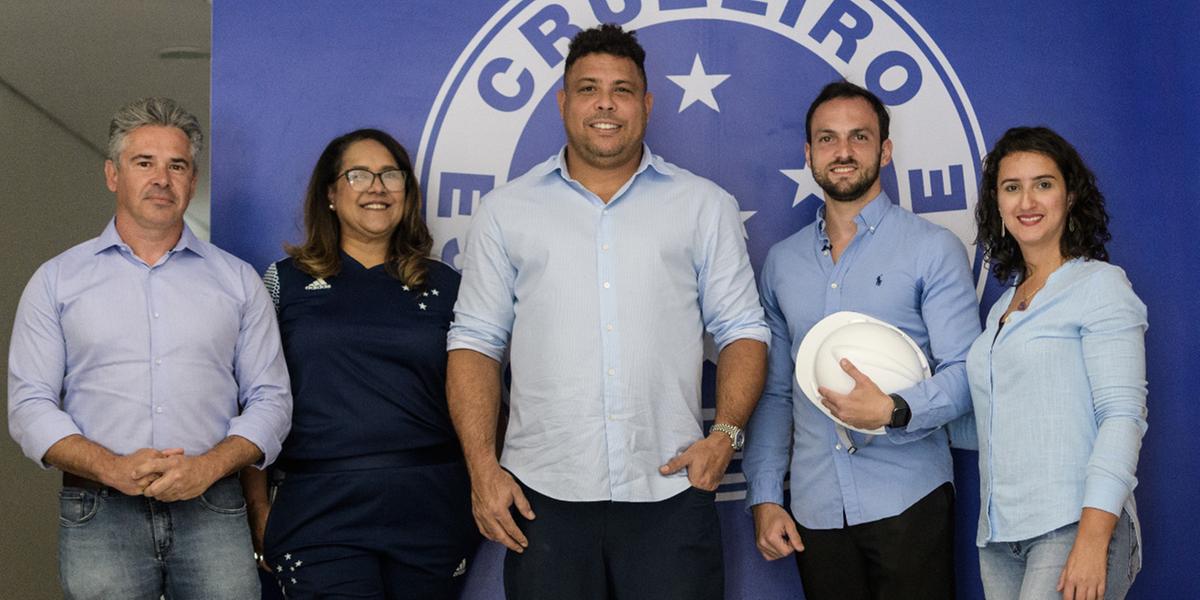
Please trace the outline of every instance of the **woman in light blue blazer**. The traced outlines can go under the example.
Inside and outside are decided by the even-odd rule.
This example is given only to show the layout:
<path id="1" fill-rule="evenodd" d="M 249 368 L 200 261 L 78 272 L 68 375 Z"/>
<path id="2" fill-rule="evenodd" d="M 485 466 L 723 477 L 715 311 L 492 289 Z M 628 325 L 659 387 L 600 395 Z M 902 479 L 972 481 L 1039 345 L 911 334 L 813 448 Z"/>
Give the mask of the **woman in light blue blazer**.
<path id="1" fill-rule="evenodd" d="M 978 235 L 995 277 L 1010 287 L 991 308 L 984 331 L 971 347 L 967 362 L 979 443 L 981 506 L 977 539 L 985 595 L 990 599 L 1079 599 L 1124 598 L 1141 564 L 1141 542 L 1133 493 L 1139 449 L 1147 426 L 1144 335 L 1147 327 L 1145 306 L 1134 293 L 1122 269 L 1107 262 L 1108 217 L 1093 175 L 1067 140 L 1045 127 L 1021 127 L 1008 130 L 986 157 L 976 213 Z"/>

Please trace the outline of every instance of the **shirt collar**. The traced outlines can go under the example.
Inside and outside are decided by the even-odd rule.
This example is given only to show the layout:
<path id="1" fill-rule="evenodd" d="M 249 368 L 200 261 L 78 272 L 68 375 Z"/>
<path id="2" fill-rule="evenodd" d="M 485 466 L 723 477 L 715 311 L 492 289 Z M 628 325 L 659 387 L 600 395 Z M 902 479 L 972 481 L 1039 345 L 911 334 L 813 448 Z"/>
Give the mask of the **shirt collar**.
<path id="1" fill-rule="evenodd" d="M 649 167 L 653 167 L 658 172 L 666 176 L 675 176 L 675 169 L 659 156 L 653 154 L 647 144 L 643 142 L 642 146 L 643 152 L 638 166 L 632 178 L 635 178 Z M 533 172 L 543 176 L 548 175 L 557 171 L 564 180 L 573 181 L 567 169 L 566 158 L 567 147 L 565 144 L 556 156 L 534 168 Z"/>
<path id="2" fill-rule="evenodd" d="M 98 254 L 110 248 L 115 247 L 133 252 L 120 236 L 115 227 L 115 216 L 108 223 L 102 232 L 97 238 L 93 250 L 93 254 Z M 202 258 L 206 256 L 206 250 L 203 243 L 193 233 L 185 223 L 180 238 L 170 252 L 172 253 L 184 250 L 188 250 Z"/>
<path id="3" fill-rule="evenodd" d="M 857 234 L 868 233 L 873 233 L 892 206 L 892 201 L 885 191 L 882 191 L 864 207 L 855 218 L 855 223 L 859 225 Z M 823 243 L 829 241 L 826 232 L 825 205 L 822 205 L 817 211 L 816 217 L 817 221 L 818 241 Z"/>
<path id="4" fill-rule="evenodd" d="M 204 243 L 195 236 L 185 222 L 181 238 L 172 251 L 180 251 L 185 249 L 190 251 L 203 258 L 206 256 L 207 250 Z"/>

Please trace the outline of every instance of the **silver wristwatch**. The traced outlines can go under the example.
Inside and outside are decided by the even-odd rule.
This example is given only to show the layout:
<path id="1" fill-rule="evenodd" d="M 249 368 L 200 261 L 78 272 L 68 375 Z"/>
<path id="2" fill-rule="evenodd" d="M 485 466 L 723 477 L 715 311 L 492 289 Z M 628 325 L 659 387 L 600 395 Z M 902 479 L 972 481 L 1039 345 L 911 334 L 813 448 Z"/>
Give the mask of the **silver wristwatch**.
<path id="1" fill-rule="evenodd" d="M 731 447 L 736 451 L 742 450 L 745 440 L 745 435 L 742 429 L 734 425 L 718 423 L 711 426 L 710 430 L 710 434 L 715 431 L 723 433 L 727 435 L 731 438 Z"/>

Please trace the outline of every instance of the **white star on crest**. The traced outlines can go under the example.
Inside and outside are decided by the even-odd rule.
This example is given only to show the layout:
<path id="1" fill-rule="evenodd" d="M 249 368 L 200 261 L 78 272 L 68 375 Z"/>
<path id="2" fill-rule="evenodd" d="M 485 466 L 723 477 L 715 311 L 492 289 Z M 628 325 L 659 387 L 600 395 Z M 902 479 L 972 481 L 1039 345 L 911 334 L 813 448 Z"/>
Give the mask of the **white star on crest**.
<path id="1" fill-rule="evenodd" d="M 755 215 L 757 211 L 746 211 L 742 210 L 744 211 L 739 211 L 741 219 L 741 226 L 744 239 L 748 239 L 748 232 L 745 224 L 748 219 Z"/>
<path id="2" fill-rule="evenodd" d="M 402 290 L 405 291 L 410 291 L 410 287 L 406 285 L 402 285 Z"/>
<path id="3" fill-rule="evenodd" d="M 419 303 L 418 305 L 420 309 L 421 310 L 425 310 L 427 309 L 427 305 L 423 303 Z"/>
<path id="4" fill-rule="evenodd" d="M 779 171 L 797 184 L 797 190 L 793 199 L 792 207 L 795 207 L 805 200 L 809 195 L 814 195 L 821 199 L 823 191 L 813 178 L 810 170 L 807 166 L 800 169 L 783 169 Z"/>
<path id="5" fill-rule="evenodd" d="M 681 112 L 692 104 L 698 101 L 703 103 L 716 112 L 721 112 L 713 92 L 715 88 L 729 78 L 730 74 L 706 74 L 700 58 L 696 53 L 691 71 L 688 75 L 678 75 L 666 76 L 671 81 L 682 88 L 684 92 L 678 112 Z"/>
<path id="6" fill-rule="evenodd" d="M 430 292 L 432 295 L 437 296 L 439 295 L 439 291 L 436 289 L 431 289 Z"/>

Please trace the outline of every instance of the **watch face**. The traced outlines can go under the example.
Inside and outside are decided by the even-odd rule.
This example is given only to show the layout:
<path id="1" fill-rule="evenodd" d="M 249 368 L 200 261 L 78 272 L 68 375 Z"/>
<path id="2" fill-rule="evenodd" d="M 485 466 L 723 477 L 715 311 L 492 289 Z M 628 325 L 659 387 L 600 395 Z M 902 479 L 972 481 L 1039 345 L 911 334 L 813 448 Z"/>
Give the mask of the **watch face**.
<path id="1" fill-rule="evenodd" d="M 733 439 L 733 445 L 735 450 L 740 450 L 743 448 L 745 440 L 745 433 L 739 429 Z"/>

